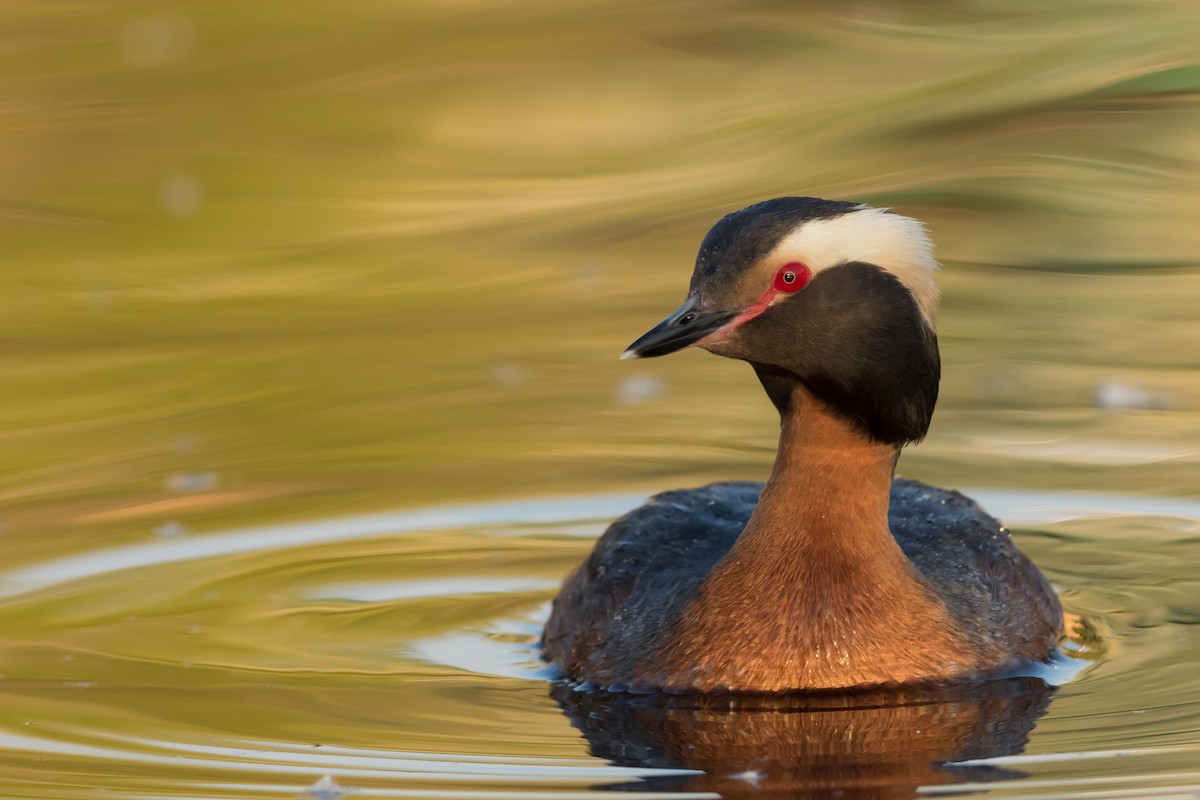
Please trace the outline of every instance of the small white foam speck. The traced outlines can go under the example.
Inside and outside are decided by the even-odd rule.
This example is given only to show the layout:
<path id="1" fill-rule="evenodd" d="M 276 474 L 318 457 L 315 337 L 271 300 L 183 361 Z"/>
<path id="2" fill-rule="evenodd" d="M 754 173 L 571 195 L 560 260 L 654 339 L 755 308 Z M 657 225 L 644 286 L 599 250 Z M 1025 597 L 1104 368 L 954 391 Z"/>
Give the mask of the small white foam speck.
<path id="1" fill-rule="evenodd" d="M 185 217 L 194 215 L 199 209 L 203 200 L 203 190 L 199 181 L 192 176 L 179 174 L 169 177 L 162 184 L 160 188 L 160 205 L 165 213 L 173 217 Z"/>
<path id="2" fill-rule="evenodd" d="M 153 531 L 154 535 L 163 538 L 172 538 L 180 536 L 187 532 L 185 526 L 174 520 L 170 520 L 156 527 Z"/>
<path id="3" fill-rule="evenodd" d="M 499 364 L 493 366 L 490 371 L 490 376 L 494 384 L 503 388 L 518 388 L 526 384 L 529 379 L 529 373 L 525 367 L 515 364 Z"/>
<path id="4" fill-rule="evenodd" d="M 759 770 L 747 770 L 740 773 L 732 774 L 729 777 L 730 780 L 734 780 L 744 782 L 754 786 L 760 786 L 762 779 L 766 776 Z"/>
<path id="5" fill-rule="evenodd" d="M 207 491 L 216 488 L 219 482 L 219 475 L 214 472 L 190 472 L 186 473 L 178 473 L 168 476 L 164 482 L 167 489 L 173 492 L 190 492 Z"/>
<path id="6" fill-rule="evenodd" d="M 143 68 L 151 68 L 187 60 L 194 53 L 197 37 L 196 24 L 187 17 L 138 17 L 127 24 L 121 34 L 121 49 L 124 60 L 130 65 Z"/>
<path id="7" fill-rule="evenodd" d="M 343 787 L 330 775 L 325 775 L 311 786 L 306 788 L 298 797 L 303 798 L 307 797 L 313 800 L 337 800 L 349 794 L 361 790 L 351 787 Z"/>
<path id="8" fill-rule="evenodd" d="M 663 394 L 666 385 L 664 380 L 655 376 L 645 375 L 633 375 L 622 380 L 617 389 L 617 404 L 624 406 L 631 406 L 638 405 L 657 398 Z"/>
<path id="9" fill-rule="evenodd" d="M 1110 380 L 1098 385 L 1095 394 L 1095 404 L 1100 408 L 1111 411 L 1134 409 L 1149 410 L 1167 410 L 1171 405 L 1170 400 L 1165 394 L 1154 392 L 1140 386 L 1116 380 Z"/>

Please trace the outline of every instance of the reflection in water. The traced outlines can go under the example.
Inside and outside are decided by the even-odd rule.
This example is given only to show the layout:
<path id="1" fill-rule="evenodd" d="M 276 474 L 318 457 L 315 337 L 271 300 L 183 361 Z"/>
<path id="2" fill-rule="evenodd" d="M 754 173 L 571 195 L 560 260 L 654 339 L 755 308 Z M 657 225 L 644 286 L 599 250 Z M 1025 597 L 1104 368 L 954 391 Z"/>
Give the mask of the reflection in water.
<path id="1" fill-rule="evenodd" d="M 621 766 L 701 770 L 702 774 L 669 775 L 607 788 L 719 792 L 721 796 L 885 798 L 910 797 L 924 785 L 970 781 L 981 782 L 1021 777 L 1020 773 L 975 761 L 1022 752 L 1037 720 L 1047 711 L 1054 689 L 1038 679 L 1020 678 L 975 685 L 889 692 L 791 696 L 705 696 L 621 695 L 579 691 L 557 683 L 551 692 L 589 743 L 592 754 Z"/>

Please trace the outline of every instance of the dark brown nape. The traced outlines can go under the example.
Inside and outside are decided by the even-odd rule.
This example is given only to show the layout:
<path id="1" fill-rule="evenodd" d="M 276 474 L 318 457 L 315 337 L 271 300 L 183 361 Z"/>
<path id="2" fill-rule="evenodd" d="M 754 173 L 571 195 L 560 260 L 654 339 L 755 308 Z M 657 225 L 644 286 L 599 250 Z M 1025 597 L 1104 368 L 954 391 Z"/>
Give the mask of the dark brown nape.
<path id="1" fill-rule="evenodd" d="M 1005 658 L 1004 654 L 973 641 L 969 648 L 946 606 L 902 552 L 888 526 L 888 506 L 898 445 L 879 443 L 785 372 L 768 374 L 767 387 L 784 411 L 777 460 L 752 517 L 726 556 L 705 577 L 652 658 L 644 658 L 633 684 L 703 691 L 776 691 L 954 680 Z"/>

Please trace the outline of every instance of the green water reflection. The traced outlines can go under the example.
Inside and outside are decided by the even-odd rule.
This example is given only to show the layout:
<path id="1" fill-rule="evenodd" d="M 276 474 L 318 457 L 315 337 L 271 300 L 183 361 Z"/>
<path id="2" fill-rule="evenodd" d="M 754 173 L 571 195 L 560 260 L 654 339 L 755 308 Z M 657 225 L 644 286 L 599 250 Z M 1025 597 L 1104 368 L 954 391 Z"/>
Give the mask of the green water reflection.
<path id="1" fill-rule="evenodd" d="M 0 535 L 9 569 L 106 547 L 437 502 L 651 490 L 715 479 L 764 477 L 775 445 L 775 418 L 747 369 L 697 352 L 647 364 L 617 362 L 621 349 L 682 298 L 698 238 L 720 214 L 766 196 L 801 193 L 886 204 L 929 222 L 943 265 L 943 394 L 929 439 L 901 461 L 904 473 L 942 485 L 1195 496 L 1200 455 L 1200 51 L 1200 7 L 1192 2 L 659 3 L 393 2 L 255 4 L 222 0 L 86 4 L 14 0 L 0 8 L 0 222 L 5 290 L 0 293 Z M 157 566 L 128 583 L 103 579 L 1 609 L 10 733 L 53 720 L 52 741 L 82 741 L 106 724 L 144 741 L 206 741 L 200 730 L 234 738 L 255 670 L 311 669 L 246 738 L 383 746 L 388 730 L 379 718 L 357 727 L 352 709 L 407 707 L 434 724 L 431 751 L 583 757 L 541 684 L 508 680 L 506 702 L 473 695 L 474 679 L 434 666 L 406 666 L 390 689 L 342 674 L 383 670 L 407 640 L 539 601 L 547 590 L 512 590 L 466 606 L 440 598 L 380 602 L 367 615 L 337 613 L 280 587 L 316 580 L 371 581 L 361 549 L 329 543 L 321 551 Z M 1081 609 L 1145 632 L 1164 676 L 1184 668 L 1169 642 L 1197 614 L 1158 573 L 1183 555 L 1167 548 L 1122 572 L 1101 558 L 1117 530 L 1052 530 L 1077 545 L 1033 544 Z M 469 530 L 373 544 L 395 581 L 487 575 L 553 581 L 587 546 L 529 532 L 499 564 Z M 134 712 L 149 686 L 162 697 L 213 683 L 221 685 L 211 718 Z M 22 761 L 19 796 L 55 796 L 55 768 Z M 124 786 L 100 755 L 74 784 Z M 504 730 L 485 745 L 469 721 L 487 706 Z M 90 671 L 105 681 L 103 703 L 76 686 Z M 344 692 L 346 702 L 306 715 L 296 709 Z M 536 734 L 523 722 L 516 696 L 540 711 Z M 1090 590 L 1098 571 L 1129 586 Z M 1171 746 L 1196 740 L 1166 721 Z M 434 676 L 445 709 L 419 687 Z M 1146 523 L 1163 542 L 1188 534 Z"/>

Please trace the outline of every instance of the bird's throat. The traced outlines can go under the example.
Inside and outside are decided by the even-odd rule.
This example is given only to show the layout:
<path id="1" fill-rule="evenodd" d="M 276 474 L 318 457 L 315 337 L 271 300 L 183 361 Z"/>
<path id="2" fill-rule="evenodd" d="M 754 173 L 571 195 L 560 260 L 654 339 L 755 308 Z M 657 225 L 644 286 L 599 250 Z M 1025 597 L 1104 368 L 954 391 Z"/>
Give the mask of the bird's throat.
<path id="1" fill-rule="evenodd" d="M 769 556 L 779 569 L 801 575 L 826 574 L 831 561 L 846 567 L 864 561 L 874 572 L 885 566 L 911 573 L 911 568 L 888 528 L 888 502 L 899 446 L 876 442 L 796 381 L 791 383 L 782 411 L 779 446 L 773 470 L 752 517 L 729 555 L 731 561 Z"/>
<path id="2" fill-rule="evenodd" d="M 822 687 L 858 682 L 863 685 L 904 681 L 907 672 L 935 674 L 945 653 L 954 651 L 954 625 L 945 608 L 898 546 L 888 527 L 888 505 L 898 446 L 877 443 L 794 381 L 783 412 L 779 452 L 759 504 L 733 547 L 706 578 L 690 602 L 668 651 L 668 660 L 688 666 L 690 688 L 737 690 L 741 684 Z M 913 640 L 911 631 L 921 631 L 919 642 Z"/>

